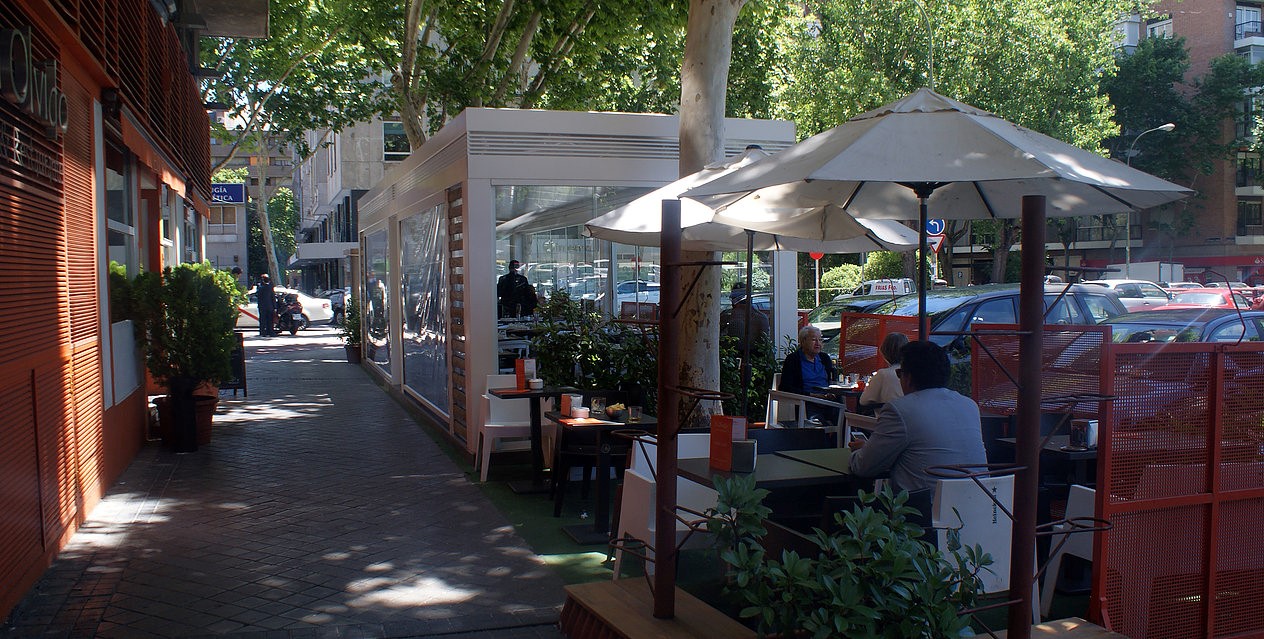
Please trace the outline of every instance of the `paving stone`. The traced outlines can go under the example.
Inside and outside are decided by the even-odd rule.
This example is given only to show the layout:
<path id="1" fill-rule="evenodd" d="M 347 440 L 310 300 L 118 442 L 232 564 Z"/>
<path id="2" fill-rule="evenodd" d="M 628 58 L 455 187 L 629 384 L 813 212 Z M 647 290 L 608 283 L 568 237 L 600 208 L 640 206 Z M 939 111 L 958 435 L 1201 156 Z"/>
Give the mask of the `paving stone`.
<path id="1" fill-rule="evenodd" d="M 335 332 L 319 326 L 294 338 L 246 338 L 251 397 L 222 394 L 213 443 L 192 454 L 175 455 L 151 443 L 145 447 L 0 630 L 0 638 L 47 636 L 150 637 L 216 636 L 237 639 L 296 639 L 300 637 L 422 637 L 472 630 L 505 639 L 560 638 L 553 625 L 563 596 L 561 582 L 535 557 L 478 489 L 400 405 L 384 393 L 366 371 L 320 352 L 340 353 Z M 539 627 L 524 627 L 523 611 L 539 611 Z M 440 590 L 478 594 L 451 601 Z"/>

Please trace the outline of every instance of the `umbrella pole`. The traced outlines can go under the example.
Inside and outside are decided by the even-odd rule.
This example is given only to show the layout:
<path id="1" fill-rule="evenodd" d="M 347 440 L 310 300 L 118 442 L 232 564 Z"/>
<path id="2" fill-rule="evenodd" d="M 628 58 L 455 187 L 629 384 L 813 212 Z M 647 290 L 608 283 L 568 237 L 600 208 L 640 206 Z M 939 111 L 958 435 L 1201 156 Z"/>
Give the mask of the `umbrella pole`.
<path id="1" fill-rule="evenodd" d="M 750 382 L 751 384 L 752 369 L 750 361 L 751 351 L 751 316 L 753 309 L 752 273 L 753 265 L 753 253 L 754 231 L 746 229 L 747 241 L 746 270 L 745 285 L 747 305 L 745 315 L 743 347 L 741 373 L 742 390 L 741 415 L 747 416 Z"/>
<path id="2" fill-rule="evenodd" d="M 655 503 L 655 567 L 653 595 L 653 616 L 660 619 L 672 619 L 675 612 L 675 582 L 676 564 L 675 511 L 677 495 L 677 437 L 679 422 L 679 382 L 680 376 L 679 353 L 679 318 L 676 312 L 680 302 L 681 222 L 681 204 L 679 200 L 664 200 L 662 204 L 661 249 L 660 318 L 658 370 L 658 413 L 657 464 L 658 477 L 667 479 L 658 482 Z"/>
<path id="3" fill-rule="evenodd" d="M 1031 636 L 1032 614 L 1031 599 L 1035 568 L 1036 506 L 1039 488 L 1040 434 L 1040 405 L 1042 394 L 1042 360 L 1044 309 L 1043 292 L 1046 204 L 1045 196 L 1028 196 L 1022 197 L 1022 270 L 1020 284 L 1019 378 L 1020 386 L 1017 405 L 1017 466 L 1014 500 L 1010 576 L 1011 605 L 1008 612 L 1008 636 L 1012 639 L 1027 639 Z"/>
<path id="4" fill-rule="evenodd" d="M 929 341 L 929 322 L 926 307 L 926 292 L 928 279 L 926 254 L 927 250 L 927 233 L 928 209 L 927 201 L 935 187 L 925 184 L 917 184 L 914 189 L 919 201 L 919 225 L 918 229 L 919 247 L 917 256 L 919 277 L 918 286 L 918 293 L 919 341 Z"/>

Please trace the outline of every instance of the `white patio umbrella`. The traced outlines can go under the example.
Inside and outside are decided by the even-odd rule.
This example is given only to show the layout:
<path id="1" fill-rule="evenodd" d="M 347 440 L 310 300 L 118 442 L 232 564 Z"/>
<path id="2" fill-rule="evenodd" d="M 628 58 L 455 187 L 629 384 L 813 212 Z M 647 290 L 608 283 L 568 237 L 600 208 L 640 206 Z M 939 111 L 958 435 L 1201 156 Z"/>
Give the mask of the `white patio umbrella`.
<path id="1" fill-rule="evenodd" d="M 682 245 L 685 250 L 709 251 L 754 250 L 790 250 L 802 252 L 849 253 L 883 250 L 910 250 L 917 247 L 917 233 L 905 225 L 886 220 L 858 220 L 843 212 L 836 210 L 827 229 L 804 229 L 798 220 L 814 216 L 821 206 L 793 207 L 780 210 L 751 237 L 744 225 L 715 222 L 712 208 L 693 200 L 683 200 L 681 204 Z M 620 243 L 641 246 L 656 246 L 660 244 L 662 200 L 679 198 L 681 193 L 769 157 L 762 149 L 752 146 L 739 155 L 714 164 L 653 191 L 592 220 L 585 225 L 587 233 L 594 237 Z M 775 220 L 788 220 L 784 230 Z"/>
<path id="2" fill-rule="evenodd" d="M 1190 190 L 1009 122 L 995 115 L 922 88 L 906 98 L 861 115 L 833 129 L 810 138 L 764 161 L 731 172 L 683 194 L 716 208 L 715 220 L 756 229 L 769 222 L 767 211 L 834 204 L 857 218 L 919 219 L 920 245 L 925 253 L 925 223 L 932 206 L 936 217 L 951 219 L 1023 218 L 1024 270 L 1020 300 L 1020 391 L 1018 407 L 1018 482 L 1016 486 L 1010 584 L 1022 584 L 1034 574 L 1033 558 L 1039 459 L 1040 362 L 1043 327 L 1043 257 L 1045 215 L 1068 216 L 1118 213 L 1157 206 L 1190 195 Z M 1010 637 L 1030 637 L 1029 590 L 1016 586 L 1017 605 L 1010 607 Z M 919 286 L 919 327 L 922 340 L 929 334 L 925 312 L 925 285 Z M 807 228 L 830 223 L 831 209 L 821 207 L 818 219 L 800 218 Z M 923 259 L 921 281 L 926 281 Z"/>
<path id="3" fill-rule="evenodd" d="M 805 140 L 765 161 L 731 171 L 681 194 L 716 209 L 715 221 L 756 230 L 773 227 L 782 233 L 803 236 L 804 232 L 834 224 L 837 206 L 859 219 L 919 219 L 923 238 L 928 207 L 941 219 L 1019 218 L 1021 196 L 1037 194 L 1047 197 L 1047 215 L 1060 216 L 1119 213 L 1157 206 L 1186 196 L 1193 191 L 1009 122 L 996 115 L 921 88 L 906 98 L 855 117 L 839 126 Z M 795 211 L 792 224 L 777 212 Z"/>

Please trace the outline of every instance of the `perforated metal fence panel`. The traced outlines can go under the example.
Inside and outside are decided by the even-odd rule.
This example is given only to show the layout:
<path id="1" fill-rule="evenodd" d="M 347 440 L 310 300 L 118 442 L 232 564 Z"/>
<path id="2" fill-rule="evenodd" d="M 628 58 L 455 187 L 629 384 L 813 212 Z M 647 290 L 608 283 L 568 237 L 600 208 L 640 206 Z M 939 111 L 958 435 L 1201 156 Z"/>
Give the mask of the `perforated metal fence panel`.
<path id="1" fill-rule="evenodd" d="M 1113 344 L 1105 327 L 1046 327 L 1042 363 L 1042 412 L 1070 409 L 1076 416 L 1099 420 L 1097 467 L 1097 514 L 1115 526 L 1097 540 L 1090 618 L 1133 639 L 1215 637 L 1264 637 L 1264 493 L 1264 343 Z M 985 413 L 1014 414 L 1017 395 L 1018 335 L 998 334 L 1015 326 L 975 325 L 980 334 L 971 349 L 973 394 Z M 1087 394 L 1114 396 L 1114 401 L 1072 401 Z"/>
<path id="2" fill-rule="evenodd" d="M 887 334 L 894 332 L 904 333 L 911 341 L 919 338 L 918 320 L 916 317 L 851 313 L 843 313 L 840 317 L 840 328 L 839 351 L 837 355 L 838 373 L 869 374 L 887 365 L 878 352 L 878 347 Z"/>

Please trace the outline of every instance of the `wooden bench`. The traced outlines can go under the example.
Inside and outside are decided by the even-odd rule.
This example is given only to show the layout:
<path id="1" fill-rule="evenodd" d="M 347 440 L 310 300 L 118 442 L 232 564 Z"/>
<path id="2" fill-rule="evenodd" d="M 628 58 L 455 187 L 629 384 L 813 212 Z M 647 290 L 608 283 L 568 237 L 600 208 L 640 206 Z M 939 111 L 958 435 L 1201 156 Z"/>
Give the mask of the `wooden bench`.
<path id="1" fill-rule="evenodd" d="M 646 579 L 636 578 L 565 586 L 567 599 L 562 611 L 559 623 L 562 633 L 570 639 L 641 639 L 700 638 L 755 639 L 756 633 L 677 587 L 675 597 L 675 617 L 671 619 L 658 619 L 653 616 L 653 599 Z"/>
<path id="2" fill-rule="evenodd" d="M 1127 639 L 1124 635 L 1110 631 L 1102 627 L 1077 617 L 1061 619 L 1032 626 L 1031 637 L 1038 638 L 1067 637 L 1077 639 Z M 1007 637 L 1007 632 L 1003 630 L 997 632 L 997 637 L 1002 638 Z M 987 637 L 990 635 L 983 634 L 975 637 Z"/>

